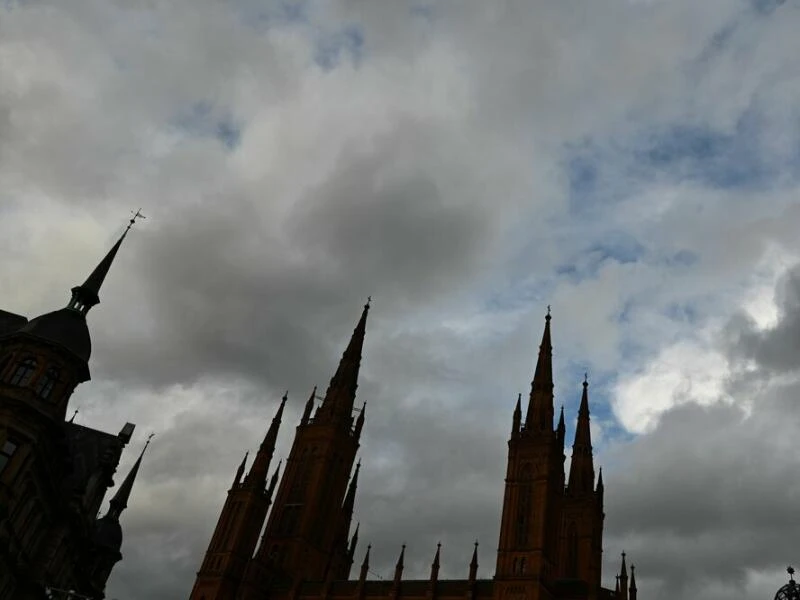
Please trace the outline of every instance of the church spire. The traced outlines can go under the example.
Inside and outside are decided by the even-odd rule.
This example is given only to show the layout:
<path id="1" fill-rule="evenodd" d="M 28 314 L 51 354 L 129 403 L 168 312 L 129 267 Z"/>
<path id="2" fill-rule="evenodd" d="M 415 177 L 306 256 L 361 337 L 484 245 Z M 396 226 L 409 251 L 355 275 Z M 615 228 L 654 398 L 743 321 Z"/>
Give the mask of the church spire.
<path id="1" fill-rule="evenodd" d="M 269 467 L 274 451 L 281 422 L 283 412 L 288 398 L 288 392 L 286 392 L 281 399 L 281 403 L 274 417 L 256 456 L 249 472 L 244 481 L 245 485 L 252 485 L 259 488 L 263 487 L 266 481 Z"/>
<path id="2" fill-rule="evenodd" d="M 402 546 L 401 552 L 395 567 L 394 582 L 395 589 L 400 584 L 404 567 L 404 555 L 406 546 L 404 543 Z"/>
<path id="3" fill-rule="evenodd" d="M 531 392 L 525 422 L 525 430 L 530 431 L 548 431 L 552 430 L 553 412 L 553 388 L 552 349 L 550 327 L 551 316 L 549 305 L 545 320 L 545 326 L 539 350 L 538 358 L 534 376 L 531 386 Z"/>
<path id="4" fill-rule="evenodd" d="M 353 514 L 355 498 L 361 464 L 360 459 L 356 466 L 355 471 L 350 482 L 342 508 L 342 511 L 347 524 L 347 528 L 349 529 L 349 525 Z"/>
<path id="5" fill-rule="evenodd" d="M 249 452 L 246 452 L 244 457 L 238 468 L 235 476 L 234 485 L 236 485 L 240 483 L 243 474 L 246 466 L 246 462 L 248 457 Z"/>
<path id="6" fill-rule="evenodd" d="M 638 592 L 635 579 L 635 567 L 632 563 L 631 568 L 631 573 L 629 589 L 629 600 L 637 600 L 637 592 Z"/>
<path id="7" fill-rule="evenodd" d="M 366 579 L 369 569 L 369 560 L 370 556 L 371 544 L 369 544 L 363 559 L 360 572 L 359 581 L 363 583 Z"/>
<path id="8" fill-rule="evenodd" d="M 434 582 L 438 580 L 438 575 L 440 568 L 440 555 L 441 543 L 437 543 L 437 548 L 434 559 L 432 563 L 431 568 L 430 581 Z"/>
<path id="9" fill-rule="evenodd" d="M 141 464 L 142 459 L 153 435 L 152 433 L 147 439 L 145 444 L 139 456 L 128 474 L 125 478 L 114 496 L 110 501 L 110 507 L 106 516 L 118 521 L 121 514 L 127 506 L 133 486 Z"/>
<path id="10" fill-rule="evenodd" d="M 308 400 L 307 400 L 301 420 L 301 425 L 305 425 L 309 422 L 316 398 L 317 386 L 315 385 Z"/>
<path id="11" fill-rule="evenodd" d="M 145 218 L 138 209 L 129 222 L 121 236 L 95 268 L 82 285 L 71 288 L 72 296 L 67 308 L 74 310 L 84 315 L 94 306 L 100 303 L 99 296 L 100 289 L 108 273 L 118 251 L 127 234 L 135 222 L 137 218 Z"/>
<path id="12" fill-rule="evenodd" d="M 593 490 L 595 478 L 593 464 L 590 425 L 590 416 L 588 398 L 588 376 L 584 377 L 583 388 L 575 434 L 567 492 L 574 495 L 589 493 Z"/>
<path id="13" fill-rule="evenodd" d="M 350 425 L 352 424 L 352 413 L 358 381 L 362 351 L 366 328 L 366 322 L 370 306 L 371 297 L 363 308 L 361 316 L 354 330 L 350 340 L 340 360 L 337 370 L 331 380 L 322 404 L 316 415 L 316 419 L 339 422 L 343 421 Z"/>

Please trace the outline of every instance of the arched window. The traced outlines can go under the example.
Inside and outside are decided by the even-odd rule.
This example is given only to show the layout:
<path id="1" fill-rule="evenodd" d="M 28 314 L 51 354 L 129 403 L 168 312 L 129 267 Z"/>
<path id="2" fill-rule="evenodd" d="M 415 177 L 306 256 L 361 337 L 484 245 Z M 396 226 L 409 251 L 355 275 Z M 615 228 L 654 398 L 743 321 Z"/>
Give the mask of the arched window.
<path id="1" fill-rule="evenodd" d="M 47 399 L 50 395 L 54 387 L 59 380 L 60 372 L 59 367 L 51 366 L 47 370 L 43 376 L 37 381 L 36 390 L 37 395 L 43 399 Z"/>
<path id="2" fill-rule="evenodd" d="M 575 523 L 571 522 L 568 529 L 567 540 L 567 576 L 571 578 L 578 578 L 578 537 Z"/>
<path id="3" fill-rule="evenodd" d="M 10 381 L 11 385 L 24 386 L 29 384 L 37 367 L 37 363 L 36 359 L 32 357 L 28 357 L 18 363 Z"/>

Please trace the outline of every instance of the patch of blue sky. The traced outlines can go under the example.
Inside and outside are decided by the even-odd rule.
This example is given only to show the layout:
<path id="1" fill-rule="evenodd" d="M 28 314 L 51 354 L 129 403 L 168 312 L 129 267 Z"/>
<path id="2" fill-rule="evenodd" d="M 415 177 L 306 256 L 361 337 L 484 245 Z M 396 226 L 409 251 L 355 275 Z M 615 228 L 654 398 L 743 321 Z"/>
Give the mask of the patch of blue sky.
<path id="1" fill-rule="evenodd" d="M 192 105 L 185 111 L 176 115 L 171 124 L 187 136 L 194 137 L 212 137 L 216 139 L 228 149 L 233 151 L 238 145 L 241 138 L 241 127 L 227 110 L 218 110 L 210 101 L 198 101 Z"/>
<path id="2" fill-rule="evenodd" d="M 263 31 L 281 27 L 307 25 L 311 23 L 311 2 L 307 0 L 286 0 L 266 2 L 255 0 L 246 0 L 238 3 L 236 8 L 243 23 L 248 26 Z"/>
<path id="3" fill-rule="evenodd" d="M 349 24 L 334 32 L 319 35 L 316 41 L 315 62 L 325 70 L 331 70 L 337 67 L 344 60 L 348 60 L 357 67 L 363 57 L 364 37 L 364 29 L 354 24 Z"/>

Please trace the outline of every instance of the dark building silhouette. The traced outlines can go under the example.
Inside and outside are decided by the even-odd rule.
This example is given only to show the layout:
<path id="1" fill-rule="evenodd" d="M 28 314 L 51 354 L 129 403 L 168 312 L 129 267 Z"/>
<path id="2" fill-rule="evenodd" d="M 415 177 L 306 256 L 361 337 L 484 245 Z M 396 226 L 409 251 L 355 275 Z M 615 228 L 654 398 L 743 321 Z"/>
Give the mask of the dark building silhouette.
<path id="1" fill-rule="evenodd" d="M 350 578 L 359 531 L 350 534 L 360 463 L 353 467 L 365 418 L 365 405 L 355 409 L 355 399 L 369 304 L 365 308 L 320 405 L 315 411 L 316 388 L 308 399 L 283 474 L 279 467 L 268 473 L 285 404 L 285 395 L 246 476 L 246 458 L 238 468 L 191 593 L 191 600 L 515 600 L 638 600 L 633 566 L 629 582 L 624 553 L 615 591 L 601 587 L 604 486 L 601 473 L 595 477 L 591 444 L 588 382 L 584 380 L 569 475 L 565 481 L 565 429 L 563 409 L 554 429 L 552 353 L 549 312 L 525 414 L 520 394 L 513 414 L 499 540 L 494 579 L 478 579 L 478 543 L 464 580 L 438 580 L 440 549 L 436 550 L 429 580 L 403 580 L 405 545 L 401 550 L 392 581 L 367 580 L 370 549 L 368 545 L 357 580 Z"/>
<path id="2" fill-rule="evenodd" d="M 66 307 L 29 320 L 23 316 L 0 310 L 0 600 L 24 600 L 45 598 L 45 588 L 72 590 L 89 598 L 103 598 L 106 582 L 115 564 L 121 559 L 122 532 L 118 518 L 127 505 L 141 456 L 112 499 L 107 513 L 99 520 L 97 516 L 107 490 L 114 485 L 113 478 L 123 450 L 130 440 L 135 426 L 127 422 L 116 435 L 83 426 L 65 418 L 70 398 L 77 385 L 90 380 L 89 361 L 92 347 L 86 315 L 99 301 L 99 291 L 129 229 L 130 225 L 82 285 L 76 286 Z"/>

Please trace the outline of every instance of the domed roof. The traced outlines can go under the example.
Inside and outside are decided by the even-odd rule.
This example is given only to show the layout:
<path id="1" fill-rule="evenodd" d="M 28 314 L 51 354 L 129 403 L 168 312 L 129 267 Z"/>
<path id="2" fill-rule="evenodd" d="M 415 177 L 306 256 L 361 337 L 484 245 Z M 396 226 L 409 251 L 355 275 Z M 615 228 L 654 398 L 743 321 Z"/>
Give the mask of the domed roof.
<path id="1" fill-rule="evenodd" d="M 114 518 L 108 514 L 96 521 L 95 525 L 94 540 L 95 544 L 104 548 L 119 551 L 122 543 L 122 529 L 118 519 Z"/>
<path id="2" fill-rule="evenodd" d="M 19 330 L 20 331 L 59 345 L 68 350 L 87 363 L 91 354 L 91 341 L 87 324 L 84 315 L 74 309 L 64 308 L 59 310 L 36 317 Z"/>

